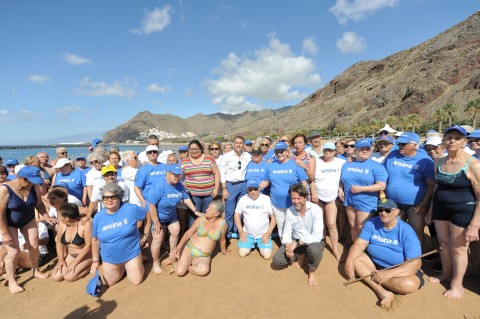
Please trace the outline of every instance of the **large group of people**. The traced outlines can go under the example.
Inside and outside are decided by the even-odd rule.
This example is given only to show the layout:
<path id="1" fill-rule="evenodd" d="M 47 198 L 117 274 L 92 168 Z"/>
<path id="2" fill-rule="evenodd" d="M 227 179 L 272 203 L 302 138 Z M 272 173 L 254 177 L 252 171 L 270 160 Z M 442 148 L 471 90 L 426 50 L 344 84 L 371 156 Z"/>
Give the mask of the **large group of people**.
<path id="1" fill-rule="evenodd" d="M 51 276 L 58 281 L 75 281 L 101 268 L 107 285 L 114 285 L 125 275 L 136 286 L 144 280 L 144 262 L 151 258 L 153 274 L 162 274 L 165 267 L 172 267 L 171 272 L 181 277 L 189 273 L 205 277 L 210 271 L 213 254 L 218 241 L 222 254 L 230 254 L 229 244 L 236 238 L 239 256 L 246 257 L 256 248 L 265 260 L 271 259 L 273 268 L 278 270 L 291 264 L 308 268 L 308 285 L 316 285 L 327 236 L 331 251 L 338 262 L 345 262 L 345 275 L 349 280 L 359 276 L 377 295 L 381 306 L 390 306 L 395 293 L 404 294 L 418 290 L 424 283 L 421 267 L 422 257 L 429 249 L 439 247 L 439 258 L 425 257 L 424 261 L 437 261 L 441 274 L 437 277 L 428 277 L 429 282 L 451 282 L 444 296 L 455 300 L 463 296 L 463 281 L 469 262 L 469 244 L 479 241 L 480 207 L 477 203 L 480 193 L 480 131 L 467 132 L 462 126 L 451 126 L 442 134 L 430 131 L 423 143 L 417 133 L 381 130 L 376 138 L 348 139 L 322 143 L 319 131 L 273 139 L 267 136 L 251 140 L 236 135 L 231 143 L 193 141 L 179 147 L 178 153 L 160 150 L 158 136 L 149 136 L 145 152 L 121 151 L 116 147 L 107 148 L 98 140 L 92 141 L 89 156 L 70 159 L 66 148 L 56 149 L 57 158 L 51 161 L 45 151 L 28 157 L 22 166 L 13 158 L 0 168 L 0 226 L 1 238 L 0 265 L 12 294 L 24 291 L 16 282 L 15 274 L 20 254 L 19 235 L 23 235 L 34 277 L 47 278 L 39 269 L 39 224 L 47 226 L 55 241 L 57 262 Z M 339 242 L 342 237 L 353 246 L 341 252 Z M 429 246 L 424 239 L 427 224 L 432 239 Z M 277 237 L 279 248 L 275 251 L 273 244 Z M 478 254 L 479 249 L 472 249 L 472 254 Z"/>

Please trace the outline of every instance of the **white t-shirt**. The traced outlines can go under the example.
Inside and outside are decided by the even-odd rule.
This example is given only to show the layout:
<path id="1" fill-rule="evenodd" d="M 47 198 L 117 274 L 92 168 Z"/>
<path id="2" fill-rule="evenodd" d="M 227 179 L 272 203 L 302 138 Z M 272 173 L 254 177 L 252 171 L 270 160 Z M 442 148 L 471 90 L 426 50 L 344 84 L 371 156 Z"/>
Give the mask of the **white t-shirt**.
<path id="1" fill-rule="evenodd" d="M 376 152 L 372 154 L 370 158 L 371 159 L 381 164 L 383 164 L 384 161 L 387 156 L 383 156 L 379 153 L 381 152 Z"/>
<path id="2" fill-rule="evenodd" d="M 273 211 L 271 202 L 270 197 L 262 194 L 255 200 L 251 199 L 247 194 L 240 198 L 235 210 L 235 214 L 243 215 L 243 219 L 244 225 L 243 230 L 249 235 L 255 238 L 259 238 L 268 231 L 270 221 L 269 216 L 273 216 Z"/>
<path id="3" fill-rule="evenodd" d="M 124 166 L 121 172 L 121 178 L 125 183 L 129 190 L 129 203 L 139 206 L 141 206 L 141 203 L 136 194 L 134 190 L 134 186 L 136 173 L 139 169 L 128 166 Z"/>
<path id="4" fill-rule="evenodd" d="M 89 170 L 86 175 L 86 185 L 89 186 L 93 186 L 95 182 L 99 180 L 103 180 L 102 178 L 102 174 L 100 170 L 95 170 L 97 169 L 93 168 Z"/>
<path id="5" fill-rule="evenodd" d="M 334 157 L 333 161 L 329 162 L 325 162 L 321 157 L 316 165 L 315 184 L 317 194 L 320 200 L 327 203 L 331 202 L 337 198 L 338 194 L 338 190 L 340 181 L 341 169 L 343 165 L 346 161 L 340 158 Z"/>

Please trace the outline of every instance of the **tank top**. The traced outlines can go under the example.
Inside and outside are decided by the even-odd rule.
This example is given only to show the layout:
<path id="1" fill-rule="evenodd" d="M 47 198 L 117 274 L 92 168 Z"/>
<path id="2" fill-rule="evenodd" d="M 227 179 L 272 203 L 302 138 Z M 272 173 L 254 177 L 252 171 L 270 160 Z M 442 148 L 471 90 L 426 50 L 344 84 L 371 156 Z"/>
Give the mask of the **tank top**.
<path id="1" fill-rule="evenodd" d="M 6 213 L 7 225 L 16 228 L 21 228 L 24 226 L 34 218 L 35 218 L 35 205 L 37 202 L 37 195 L 34 186 L 31 187 L 28 197 L 25 201 L 21 198 L 6 184 L 3 185 L 8 188 L 9 196 L 9 200 L 7 206 Z"/>

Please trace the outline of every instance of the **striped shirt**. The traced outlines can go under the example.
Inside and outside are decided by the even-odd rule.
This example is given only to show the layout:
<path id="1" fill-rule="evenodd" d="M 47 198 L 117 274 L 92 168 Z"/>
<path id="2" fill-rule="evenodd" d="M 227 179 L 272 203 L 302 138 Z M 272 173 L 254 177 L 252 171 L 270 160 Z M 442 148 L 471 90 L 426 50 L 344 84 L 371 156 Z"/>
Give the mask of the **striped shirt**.
<path id="1" fill-rule="evenodd" d="M 215 188 L 215 178 L 214 174 L 213 169 L 216 164 L 215 160 L 212 156 L 205 155 L 204 160 L 198 166 L 192 163 L 189 157 L 182 159 L 180 164 L 183 171 L 185 175 L 185 185 L 187 192 L 194 196 L 210 196 Z"/>

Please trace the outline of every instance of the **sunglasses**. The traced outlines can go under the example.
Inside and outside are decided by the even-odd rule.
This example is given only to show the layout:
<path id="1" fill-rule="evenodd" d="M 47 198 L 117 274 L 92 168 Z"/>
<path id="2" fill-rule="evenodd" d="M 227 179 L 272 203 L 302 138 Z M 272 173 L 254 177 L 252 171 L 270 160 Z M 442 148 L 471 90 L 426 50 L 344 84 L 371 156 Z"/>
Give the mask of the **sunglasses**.
<path id="1" fill-rule="evenodd" d="M 158 151 L 152 150 L 145 153 L 150 154 L 154 154 L 158 153 Z"/>
<path id="2" fill-rule="evenodd" d="M 220 149 L 218 148 L 210 148 L 210 151 L 217 151 Z"/>
<path id="3" fill-rule="evenodd" d="M 239 171 L 241 168 L 241 161 L 238 161 L 238 166 L 239 164 L 238 169 Z"/>
<path id="4" fill-rule="evenodd" d="M 392 209 L 390 208 L 391 209 L 383 208 L 379 208 L 378 210 L 377 208 L 377 213 L 379 213 L 384 212 L 388 214 L 391 213 Z"/>
<path id="5" fill-rule="evenodd" d="M 353 144 L 347 144 L 343 146 L 346 148 L 353 148 L 356 146 Z"/>
<path id="6" fill-rule="evenodd" d="M 119 199 L 118 195 L 112 195 L 110 196 L 102 196 L 102 200 L 104 201 L 113 200 L 111 201 L 118 199 Z"/>
<path id="7" fill-rule="evenodd" d="M 277 154 L 281 154 L 286 151 L 284 150 L 275 150 L 274 153 Z"/>
<path id="8" fill-rule="evenodd" d="M 478 143 L 480 140 L 480 138 L 470 138 L 469 140 L 468 138 L 468 143 L 472 143 L 473 142 Z"/>
<path id="9" fill-rule="evenodd" d="M 65 155 L 69 152 L 61 152 L 58 154 Z"/>
<path id="10" fill-rule="evenodd" d="M 260 145 L 263 146 L 269 147 L 271 145 L 263 143 Z"/>
<path id="11" fill-rule="evenodd" d="M 94 165 L 99 163 L 99 160 L 96 160 L 89 162 L 90 164 Z"/>

